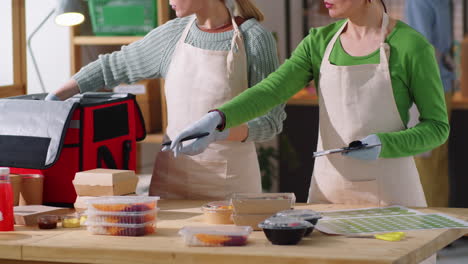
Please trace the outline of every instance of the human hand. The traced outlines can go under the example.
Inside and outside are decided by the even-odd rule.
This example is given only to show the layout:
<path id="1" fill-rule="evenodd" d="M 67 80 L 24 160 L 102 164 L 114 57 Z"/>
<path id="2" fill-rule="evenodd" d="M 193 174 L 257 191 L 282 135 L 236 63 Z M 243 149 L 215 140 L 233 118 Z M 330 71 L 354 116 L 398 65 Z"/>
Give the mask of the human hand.
<path id="1" fill-rule="evenodd" d="M 359 140 L 363 143 L 361 144 L 372 145 L 380 145 L 378 146 L 350 151 L 348 152 L 342 153 L 342 155 L 361 160 L 377 160 L 379 157 L 381 150 L 381 145 L 380 147 L 381 142 L 377 135 L 373 134 Z"/>
<path id="2" fill-rule="evenodd" d="M 226 139 L 229 135 L 229 128 L 222 131 L 218 131 L 217 128 L 222 122 L 222 118 L 218 112 L 210 112 L 202 117 L 202 118 L 185 129 L 178 135 L 172 140 L 172 144 L 169 146 L 165 146 L 161 151 L 167 151 L 171 150 L 174 152 L 174 156 L 177 157 L 180 153 L 188 155 L 196 155 L 201 153 L 212 143 L 216 141 L 220 141 Z M 182 144 L 181 140 L 185 137 L 204 132 L 208 132 L 210 135 L 203 137 L 197 139 L 185 146 Z"/>

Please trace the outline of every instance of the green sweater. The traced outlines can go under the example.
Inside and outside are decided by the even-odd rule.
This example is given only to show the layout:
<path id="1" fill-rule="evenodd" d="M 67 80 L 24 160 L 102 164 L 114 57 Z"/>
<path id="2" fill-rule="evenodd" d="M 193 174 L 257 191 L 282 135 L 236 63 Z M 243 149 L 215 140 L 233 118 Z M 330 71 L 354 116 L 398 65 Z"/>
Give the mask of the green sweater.
<path id="1" fill-rule="evenodd" d="M 79 72 L 72 77 L 78 82 L 80 92 L 95 91 L 104 87 L 112 88 L 122 83 L 132 83 L 143 79 L 160 78 L 165 78 L 177 43 L 192 16 L 173 20 L 154 29 L 142 39 L 122 48 L 118 51 L 108 54 L 100 55 L 99 59 L 82 68 Z M 276 42 L 271 33 L 264 29 L 256 19 L 249 19 L 239 27 L 243 35 L 246 49 L 249 87 L 256 84 L 266 77 L 279 66 L 277 53 Z M 284 110 L 284 105 L 279 105 L 258 118 L 248 120 L 249 134 L 247 141 L 254 141 L 258 142 L 269 140 L 282 131 L 283 121 L 286 117 Z M 230 50 L 233 31 L 217 33 L 210 33 L 201 31 L 194 22 L 191 28 L 185 42 L 198 48 L 210 50 Z"/>
<path id="2" fill-rule="evenodd" d="M 433 149 L 446 141 L 449 133 L 449 127 L 443 89 L 433 48 L 423 36 L 399 20 L 394 29 L 387 37 L 386 41 L 391 48 L 389 64 L 394 97 L 402 121 L 406 125 L 409 119 L 409 110 L 413 103 L 417 105 L 420 115 L 420 123 L 414 127 L 400 131 L 387 133 L 377 133 L 382 143 L 381 158 L 394 158 L 414 155 Z M 343 20 L 324 27 L 311 29 L 310 34 L 301 42 L 292 55 L 278 70 L 270 75 L 263 81 L 219 108 L 226 116 L 226 127 L 231 127 L 263 114 L 276 105 L 284 102 L 305 86 L 310 80 L 314 80 L 318 88 L 319 71 L 324 53 L 327 45 L 344 22 Z M 341 44 L 338 40 L 334 46 L 330 59 L 333 64 L 342 66 L 346 65 L 375 64 L 380 60 L 378 50 L 367 56 L 361 57 L 352 57 L 343 50 Z"/>

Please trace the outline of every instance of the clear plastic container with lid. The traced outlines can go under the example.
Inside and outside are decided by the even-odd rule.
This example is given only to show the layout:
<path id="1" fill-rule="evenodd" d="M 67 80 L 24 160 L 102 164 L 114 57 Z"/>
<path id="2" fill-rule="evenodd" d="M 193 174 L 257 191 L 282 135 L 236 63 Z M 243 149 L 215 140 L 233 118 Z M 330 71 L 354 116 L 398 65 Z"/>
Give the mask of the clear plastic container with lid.
<path id="1" fill-rule="evenodd" d="M 213 247 L 228 246 L 243 246 L 247 244 L 248 236 L 252 233 L 252 228 L 247 226 L 236 226 L 216 225 L 214 226 L 187 226 L 182 228 L 179 233 L 183 238 L 186 245 L 191 246 L 209 246 Z"/>
<path id="2" fill-rule="evenodd" d="M 231 202 L 233 209 L 236 214 L 273 214 L 279 211 L 286 210 L 293 208 L 295 203 L 295 197 L 294 193 L 234 193 L 231 198 Z"/>
<path id="3" fill-rule="evenodd" d="M 313 226 L 307 229 L 305 235 L 303 236 L 306 236 L 310 234 L 313 230 L 315 225 L 317 224 L 318 220 L 322 218 L 321 214 L 315 211 L 307 209 L 304 209 L 300 210 L 289 210 L 281 211 L 276 214 L 275 213 L 275 217 L 289 217 L 296 218 L 307 221 L 313 225 Z"/>
<path id="4" fill-rule="evenodd" d="M 232 218 L 232 207 L 229 201 L 214 201 L 216 202 L 211 202 L 206 204 L 202 206 L 202 210 L 204 213 L 205 222 L 211 224 L 231 224 L 233 223 Z"/>
<path id="5" fill-rule="evenodd" d="M 87 225 L 87 230 L 93 234 L 100 235 L 125 236 L 142 236 L 150 234 L 155 233 L 156 229 L 156 221 L 140 224 L 130 224 L 108 223 L 102 223 L 92 222 L 88 220 L 85 224 Z"/>
<path id="6" fill-rule="evenodd" d="M 149 222 L 153 222 L 157 220 L 157 215 L 158 209 L 152 209 L 154 210 L 139 212 L 141 211 L 133 212 L 118 212 L 96 211 L 87 211 L 86 213 L 88 221 L 95 223 L 107 223 L 130 224 L 141 224 Z"/>
<path id="7" fill-rule="evenodd" d="M 259 224 L 259 227 L 262 228 L 266 236 L 271 243 L 277 245 L 294 245 L 300 242 L 305 233 L 307 229 L 313 227 L 313 225 L 307 221 L 296 218 L 288 217 L 272 217 L 267 219 L 263 222 Z"/>
<path id="8" fill-rule="evenodd" d="M 153 210 L 157 208 L 157 202 L 160 198 L 156 196 L 152 197 L 153 196 L 108 196 L 106 197 L 99 197 L 87 200 L 88 208 L 88 212 L 96 211 L 117 212 L 142 212 L 149 211 Z"/>
<path id="9" fill-rule="evenodd" d="M 0 167 L 0 231 L 13 231 L 14 229 L 13 198 L 14 197 L 13 192 L 12 186 L 10 182 L 9 173 L 10 173 L 10 169 L 6 167 Z"/>

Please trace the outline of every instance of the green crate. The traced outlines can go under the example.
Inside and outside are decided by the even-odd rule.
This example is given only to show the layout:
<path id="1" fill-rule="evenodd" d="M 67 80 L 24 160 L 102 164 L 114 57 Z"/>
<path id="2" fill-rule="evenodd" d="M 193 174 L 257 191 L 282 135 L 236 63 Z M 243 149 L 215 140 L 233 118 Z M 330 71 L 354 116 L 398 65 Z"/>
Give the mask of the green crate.
<path id="1" fill-rule="evenodd" d="M 100 36 L 131 35 L 144 35 L 156 27 L 157 23 L 157 11 L 156 0 L 88 0 L 91 21 L 94 34 Z"/>

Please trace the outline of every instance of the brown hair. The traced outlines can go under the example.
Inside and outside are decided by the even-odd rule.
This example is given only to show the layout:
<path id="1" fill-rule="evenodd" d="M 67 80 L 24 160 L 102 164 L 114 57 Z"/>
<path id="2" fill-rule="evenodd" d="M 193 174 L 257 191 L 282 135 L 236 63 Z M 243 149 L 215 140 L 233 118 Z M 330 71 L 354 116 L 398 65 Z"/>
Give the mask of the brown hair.
<path id="1" fill-rule="evenodd" d="M 264 16 L 263 14 L 256 6 L 251 0 L 236 0 L 238 14 L 245 19 L 255 18 L 256 20 L 260 22 L 264 20 Z"/>

